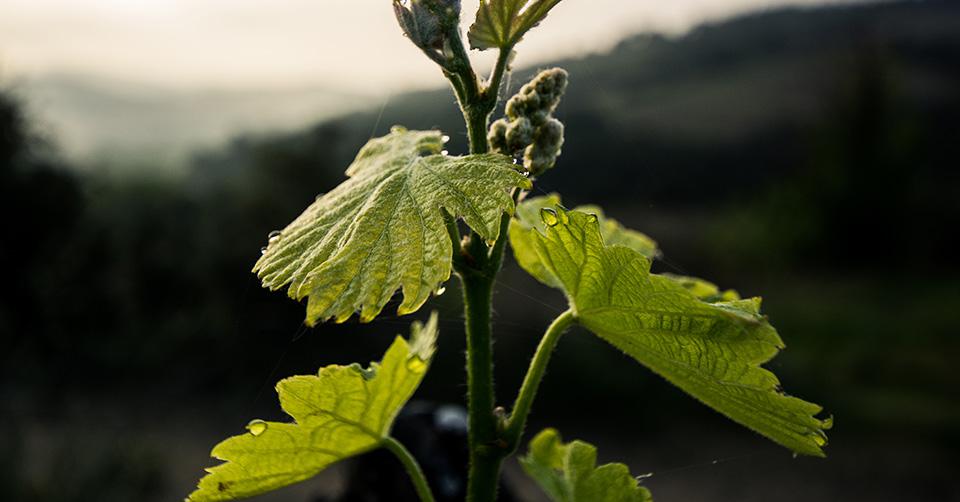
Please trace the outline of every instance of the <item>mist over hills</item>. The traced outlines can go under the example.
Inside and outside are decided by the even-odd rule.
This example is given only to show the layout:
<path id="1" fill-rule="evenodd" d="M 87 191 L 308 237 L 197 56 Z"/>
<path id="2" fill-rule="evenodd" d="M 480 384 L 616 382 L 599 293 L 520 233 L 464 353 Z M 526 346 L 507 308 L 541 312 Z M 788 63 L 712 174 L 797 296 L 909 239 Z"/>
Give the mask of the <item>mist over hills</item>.
<path id="1" fill-rule="evenodd" d="M 362 107 L 367 96 L 321 87 L 308 87 L 288 89 L 243 90 L 207 89 L 178 89 L 78 75 L 60 74 L 26 79 L 16 83 L 13 88 L 24 97 L 31 114 L 47 135 L 52 136 L 65 153 L 83 162 L 109 161 L 162 168 L 184 164 L 191 151 L 202 148 L 216 148 L 238 133 L 252 134 L 292 130 Z"/>

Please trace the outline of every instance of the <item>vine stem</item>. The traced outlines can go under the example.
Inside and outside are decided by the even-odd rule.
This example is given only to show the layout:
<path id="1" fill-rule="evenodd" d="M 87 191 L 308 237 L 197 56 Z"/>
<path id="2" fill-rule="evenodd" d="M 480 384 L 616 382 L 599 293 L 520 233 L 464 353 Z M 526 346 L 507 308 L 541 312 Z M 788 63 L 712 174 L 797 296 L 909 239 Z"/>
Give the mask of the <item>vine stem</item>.
<path id="1" fill-rule="evenodd" d="M 489 246 L 477 232 L 471 232 L 462 248 L 454 242 L 454 251 L 460 249 L 460 256 L 454 256 L 453 265 L 463 285 L 466 339 L 469 469 L 467 502 L 493 502 L 496 498 L 502 461 L 511 452 L 501 436 L 501 420 L 494 411 L 496 401 L 494 387 L 493 367 L 492 308 L 493 286 L 502 264 L 510 216 L 505 214 L 500 221 L 500 231 L 497 241 Z M 443 69 L 455 92 L 465 121 L 471 154 L 481 154 L 489 151 L 487 135 L 490 116 L 498 104 L 500 83 L 509 63 L 509 51 L 500 54 L 490 82 L 485 86 L 479 82 L 468 56 L 458 27 L 447 34 L 451 57 Z M 456 225 L 447 220 L 446 226 L 452 240 L 459 240 L 459 235 Z"/>
<path id="2" fill-rule="evenodd" d="M 394 454 L 402 463 L 413 483 L 421 502 L 434 502 L 435 500 L 422 470 L 416 460 L 408 450 L 400 443 L 391 437 L 387 437 L 382 442 L 383 446 Z"/>
<path id="3" fill-rule="evenodd" d="M 496 419 L 493 412 L 495 397 L 493 379 L 493 347 L 491 319 L 493 276 L 480 271 L 463 270 L 460 274 L 463 286 L 466 320 L 467 350 L 468 426 L 469 454 L 470 458 L 467 501 L 472 502 L 491 502 L 495 500 L 501 463 L 505 455 L 497 447 L 498 435 Z"/>
<path id="4" fill-rule="evenodd" d="M 576 316 L 571 310 L 567 310 L 552 322 L 543 336 L 529 367 L 515 402 L 509 418 L 506 422 L 503 435 L 508 444 L 508 448 L 512 451 L 516 450 L 525 428 L 526 422 L 536 395 L 552 354 L 560 338 L 570 326 L 576 322 Z"/>

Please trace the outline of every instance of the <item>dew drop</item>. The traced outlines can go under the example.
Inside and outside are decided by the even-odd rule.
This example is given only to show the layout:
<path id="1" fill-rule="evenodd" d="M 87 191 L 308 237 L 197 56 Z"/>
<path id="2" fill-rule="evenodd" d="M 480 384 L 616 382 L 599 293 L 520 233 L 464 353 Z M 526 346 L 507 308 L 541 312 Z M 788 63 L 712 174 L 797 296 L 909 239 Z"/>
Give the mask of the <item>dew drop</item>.
<path id="1" fill-rule="evenodd" d="M 260 251 L 261 253 L 261 255 L 265 255 L 267 252 L 268 248 L 266 247 L 261 247 Z"/>
<path id="2" fill-rule="evenodd" d="M 427 363 L 418 356 L 411 356 L 407 361 L 406 365 L 408 370 L 412 372 L 417 374 L 421 374 L 425 372 L 427 368 Z"/>
<path id="3" fill-rule="evenodd" d="M 592 223 L 596 223 L 598 222 L 598 218 L 596 214 L 592 214 L 592 213 L 587 215 L 588 217 L 588 221 Z"/>
<path id="4" fill-rule="evenodd" d="M 250 434 L 254 436 L 259 436 L 263 434 L 268 428 L 268 423 L 260 419 L 256 419 L 249 422 L 246 427 Z"/>
<path id="5" fill-rule="evenodd" d="M 268 234 L 268 244 L 272 244 L 279 240 L 282 234 L 282 232 L 278 230 L 274 230 Z"/>
<path id="6" fill-rule="evenodd" d="M 447 156 L 449 155 L 449 151 L 447 150 L 442 150 L 440 155 Z"/>
<path id="7" fill-rule="evenodd" d="M 315 201 L 318 201 L 322 199 L 326 194 L 327 193 L 321 192 L 315 197 Z"/>
<path id="8" fill-rule="evenodd" d="M 447 135 L 443 135 L 442 138 L 442 142 L 445 143 L 449 142 L 451 138 Z"/>
<path id="9" fill-rule="evenodd" d="M 541 211 L 541 217 L 545 224 L 551 227 L 556 226 L 560 221 L 557 213 L 555 210 L 548 208 L 542 208 Z"/>
<path id="10" fill-rule="evenodd" d="M 444 294 L 446 290 L 445 286 L 440 286 L 435 290 L 433 294 L 438 297 Z"/>

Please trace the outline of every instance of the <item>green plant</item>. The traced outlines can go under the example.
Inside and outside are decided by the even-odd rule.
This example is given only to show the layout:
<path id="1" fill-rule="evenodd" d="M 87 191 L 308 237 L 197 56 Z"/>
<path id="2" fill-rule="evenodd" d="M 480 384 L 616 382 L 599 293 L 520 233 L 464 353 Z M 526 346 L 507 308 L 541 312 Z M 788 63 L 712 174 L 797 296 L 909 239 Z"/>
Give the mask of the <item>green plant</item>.
<path id="1" fill-rule="evenodd" d="M 563 125 L 552 116 L 567 86 L 567 73 L 559 69 L 544 70 L 506 103 L 505 118 L 489 123 L 516 45 L 560 0 L 484 0 L 468 35 L 472 49 L 500 51 L 491 76 L 482 83 L 475 74 L 461 38 L 459 0 L 393 0 L 393 7 L 406 36 L 441 68 L 455 92 L 468 128 L 470 155 L 450 157 L 444 149 L 446 139 L 440 131 L 409 131 L 397 126 L 387 136 L 369 141 L 346 172 L 348 180 L 316 201 L 281 232 L 273 235 L 254 269 L 267 288 L 286 289 L 293 300 L 307 299 L 307 325 L 333 319 L 341 323 L 357 312 L 362 323 L 372 321 L 399 288 L 404 293 L 398 314 L 415 313 L 455 272 L 462 284 L 466 316 L 469 444 L 469 501 L 495 501 L 502 461 L 518 450 L 527 418 L 550 357 L 563 333 L 577 323 L 714 409 L 795 452 L 820 457 L 832 419 L 817 419 L 821 407 L 782 393 L 776 376 L 761 367 L 783 347 L 779 335 L 760 312 L 760 298 L 743 299 L 704 280 L 649 273 L 658 246 L 647 236 L 625 228 L 595 207 L 563 208 L 558 196 L 525 198 L 535 179 L 553 167 L 563 142 Z M 413 457 L 390 434 L 391 424 L 429 368 L 437 335 L 436 313 L 425 325 L 414 323 L 410 342 L 398 337 L 379 364 L 323 367 L 317 375 L 287 378 L 277 385 L 281 405 L 295 423 L 252 421 L 246 433 L 218 444 L 211 454 L 225 462 L 210 469 L 189 500 L 226 500 L 255 495 L 310 478 L 336 461 L 380 447 L 395 453 L 408 471 L 422 500 L 433 500 L 428 483 Z M 492 291 L 508 241 L 520 266 L 538 280 L 564 292 L 571 306 L 548 327 L 510 411 L 495 406 L 491 314 Z M 649 501 L 650 495 L 621 463 L 595 467 L 596 450 L 584 442 L 561 443 L 557 432 L 548 429 L 535 437 L 521 465 L 555 501 Z"/>

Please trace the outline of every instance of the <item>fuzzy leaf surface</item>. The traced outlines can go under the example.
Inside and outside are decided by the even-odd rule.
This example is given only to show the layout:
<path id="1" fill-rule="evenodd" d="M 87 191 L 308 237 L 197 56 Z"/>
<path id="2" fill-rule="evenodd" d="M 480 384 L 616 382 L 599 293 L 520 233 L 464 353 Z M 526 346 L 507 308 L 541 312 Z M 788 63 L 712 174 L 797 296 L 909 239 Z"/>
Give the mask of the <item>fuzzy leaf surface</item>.
<path id="1" fill-rule="evenodd" d="M 563 444 L 558 432 L 553 429 L 547 429 L 539 433 L 531 442 L 528 455 L 519 460 L 526 473 L 535 480 L 554 502 L 652 502 L 651 494 L 645 487 L 639 486 L 636 478 L 630 474 L 628 467 L 621 463 L 611 463 L 596 467 L 597 449 L 588 443 L 578 440 Z"/>
<path id="2" fill-rule="evenodd" d="M 468 31 L 468 38 L 472 49 L 482 50 L 493 48 L 499 48 L 504 49 L 511 48 L 522 39 L 525 33 L 540 23 L 560 0 L 481 0 L 475 21 Z"/>
<path id="3" fill-rule="evenodd" d="M 650 260 L 638 251 L 621 245 L 606 245 L 596 215 L 557 208 L 543 208 L 544 234 L 536 229 L 525 230 L 533 240 L 530 247 L 514 247 L 518 262 L 524 267 L 535 261 L 539 265 L 527 271 L 536 277 L 547 274 L 546 282 L 563 290 L 581 325 L 709 406 L 739 423 L 798 453 L 820 457 L 832 419 L 822 420 L 815 417 L 822 410 L 820 406 L 783 394 L 776 375 L 761 367 L 784 347 L 779 335 L 760 312 L 761 298 L 711 302 L 702 300 L 695 291 L 676 279 L 650 273 Z M 519 254 L 531 252 L 531 247 L 537 257 Z"/>
<path id="4" fill-rule="evenodd" d="M 291 298 L 298 300 L 308 297 L 306 321 L 309 326 L 333 317 L 341 323 L 359 310 L 361 321 L 368 322 L 375 318 L 398 289 L 403 289 L 403 300 L 397 312 L 403 315 L 418 310 L 436 288 L 450 277 L 452 246 L 444 224 L 443 211 L 464 219 L 467 225 L 488 241 L 498 238 L 501 215 L 515 210 L 510 190 L 517 187 L 530 188 L 530 181 L 517 171 L 511 160 L 503 156 L 491 154 L 454 157 L 441 154 L 443 140 L 440 131 L 409 131 L 396 127 L 388 136 L 370 140 L 346 172 L 349 179 L 318 199 L 271 241 L 254 268 L 265 287 L 276 290 L 286 287 Z"/>
<path id="5" fill-rule="evenodd" d="M 437 334 L 437 318 L 435 313 L 426 325 L 414 322 L 410 343 L 398 336 L 380 362 L 365 369 L 357 365 L 346 366 L 332 365 L 320 369 L 317 375 L 292 377 L 280 381 L 276 386 L 282 409 L 294 419 L 293 423 L 254 421 L 248 425 L 248 433 L 232 437 L 215 446 L 210 455 L 225 462 L 210 469 L 187 500 L 196 502 L 232 500 L 257 495 L 311 478 L 335 462 L 377 448 L 388 434 L 396 415 L 413 394 L 427 370 L 434 351 Z"/>

